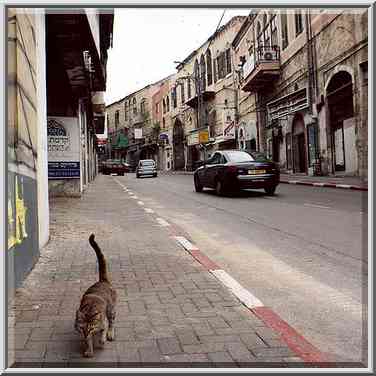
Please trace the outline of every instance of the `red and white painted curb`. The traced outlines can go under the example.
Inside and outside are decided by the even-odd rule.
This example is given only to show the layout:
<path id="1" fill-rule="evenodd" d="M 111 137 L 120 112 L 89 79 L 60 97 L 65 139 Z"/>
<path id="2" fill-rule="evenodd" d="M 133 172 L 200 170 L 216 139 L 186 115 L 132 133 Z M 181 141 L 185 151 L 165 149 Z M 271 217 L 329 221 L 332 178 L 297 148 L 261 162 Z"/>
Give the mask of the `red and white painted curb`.
<path id="1" fill-rule="evenodd" d="M 337 188 L 355 190 L 368 191 L 368 187 L 356 185 L 342 184 L 332 183 L 328 183 L 309 181 L 289 180 L 280 179 L 280 183 L 289 184 L 299 185 L 312 186 L 320 187 L 333 188 Z"/>
<path id="2" fill-rule="evenodd" d="M 280 334 L 280 339 L 286 343 L 291 350 L 305 362 L 310 363 L 321 363 L 324 365 L 330 362 L 329 358 L 317 348 L 309 342 L 269 307 L 264 306 L 261 300 L 260 300 L 249 291 L 242 286 L 226 272 L 199 250 L 197 246 L 193 244 L 183 236 L 174 236 L 175 240 L 198 261 L 238 298 L 245 306 L 268 326 L 276 332 Z"/>

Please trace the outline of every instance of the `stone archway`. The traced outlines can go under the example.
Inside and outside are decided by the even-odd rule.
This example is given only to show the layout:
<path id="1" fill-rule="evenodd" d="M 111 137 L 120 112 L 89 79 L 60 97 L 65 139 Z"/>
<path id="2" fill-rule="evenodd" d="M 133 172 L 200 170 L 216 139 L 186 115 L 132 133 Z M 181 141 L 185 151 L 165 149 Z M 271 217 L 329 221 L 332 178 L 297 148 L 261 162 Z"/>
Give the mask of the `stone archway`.
<path id="1" fill-rule="evenodd" d="M 304 119 L 301 114 L 295 114 L 292 124 L 292 153 L 293 171 L 300 173 L 307 173 L 307 159 L 306 136 Z"/>
<path id="2" fill-rule="evenodd" d="M 331 150 L 332 172 L 344 171 L 349 169 L 348 163 L 354 159 L 354 155 L 350 157 L 350 152 L 355 149 L 355 135 L 354 115 L 353 90 L 353 82 L 351 74 L 348 71 L 342 70 L 333 75 L 327 85 L 326 90 L 326 98 L 329 114 L 329 126 L 327 127 L 328 141 Z"/>
<path id="3" fill-rule="evenodd" d="M 183 125 L 179 119 L 176 119 L 174 124 L 173 131 L 173 152 L 174 170 L 179 170 L 184 169 L 185 165 L 184 148 L 184 130 Z"/>

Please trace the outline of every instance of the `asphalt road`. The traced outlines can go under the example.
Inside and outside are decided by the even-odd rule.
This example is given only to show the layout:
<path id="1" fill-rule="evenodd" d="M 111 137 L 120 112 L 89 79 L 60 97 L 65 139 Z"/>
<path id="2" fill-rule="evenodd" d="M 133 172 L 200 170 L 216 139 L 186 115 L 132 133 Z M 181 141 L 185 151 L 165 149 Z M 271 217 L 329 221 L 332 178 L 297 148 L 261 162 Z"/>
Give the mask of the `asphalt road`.
<path id="1" fill-rule="evenodd" d="M 269 306 L 308 340 L 322 351 L 330 354 L 340 361 L 364 361 L 366 354 L 366 328 L 362 325 L 366 322 L 367 286 L 367 192 L 363 192 L 329 188 L 310 187 L 280 184 L 274 197 L 268 197 L 261 191 L 248 191 L 232 197 L 219 197 L 209 190 L 199 193 L 194 192 L 192 175 L 161 175 L 157 178 L 136 179 L 134 173 L 118 178 L 144 202 L 146 207 L 152 208 L 160 217 L 182 228 L 193 242 L 206 254 L 263 302 L 265 306 Z"/>

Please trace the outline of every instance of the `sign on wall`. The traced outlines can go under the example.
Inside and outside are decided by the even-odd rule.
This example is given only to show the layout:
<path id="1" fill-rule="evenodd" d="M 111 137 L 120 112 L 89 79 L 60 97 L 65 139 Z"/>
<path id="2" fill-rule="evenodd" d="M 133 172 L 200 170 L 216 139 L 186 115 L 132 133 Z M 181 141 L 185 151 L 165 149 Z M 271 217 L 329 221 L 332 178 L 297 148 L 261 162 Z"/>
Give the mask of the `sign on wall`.
<path id="1" fill-rule="evenodd" d="M 48 118 L 47 137 L 48 135 L 48 179 L 80 178 L 80 163 L 79 140 L 79 128 L 77 118 L 69 117 L 56 117 L 52 118 Z"/>
<path id="2" fill-rule="evenodd" d="M 142 128 L 135 128 L 134 131 L 134 137 L 135 139 L 139 139 L 143 138 L 142 132 Z"/>
<path id="3" fill-rule="evenodd" d="M 236 130 L 235 123 L 235 110 L 233 109 L 227 109 L 223 111 L 223 118 L 224 116 L 223 123 L 223 138 L 224 140 L 228 140 L 235 139 L 235 134 Z"/>

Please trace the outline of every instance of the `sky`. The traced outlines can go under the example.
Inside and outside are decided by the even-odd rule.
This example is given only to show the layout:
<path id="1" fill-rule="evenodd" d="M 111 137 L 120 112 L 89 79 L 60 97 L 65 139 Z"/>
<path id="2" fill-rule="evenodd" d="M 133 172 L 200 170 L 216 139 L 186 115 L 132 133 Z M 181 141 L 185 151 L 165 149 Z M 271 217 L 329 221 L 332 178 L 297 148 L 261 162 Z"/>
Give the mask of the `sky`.
<path id="1" fill-rule="evenodd" d="M 210 35 L 215 31 L 223 13 L 224 9 L 186 9 L 182 8 L 170 9 L 128 8 L 130 9 L 115 9 L 113 37 L 113 48 L 108 51 L 107 76 L 107 89 L 105 97 L 107 105 L 124 97 L 129 94 L 140 89 L 148 84 L 155 82 L 176 72 L 176 65 L 173 61 L 181 61 L 207 40 Z M 226 9 L 221 25 L 230 20 L 235 15 L 249 15 L 250 9 L 239 8 L 241 9 Z"/>

